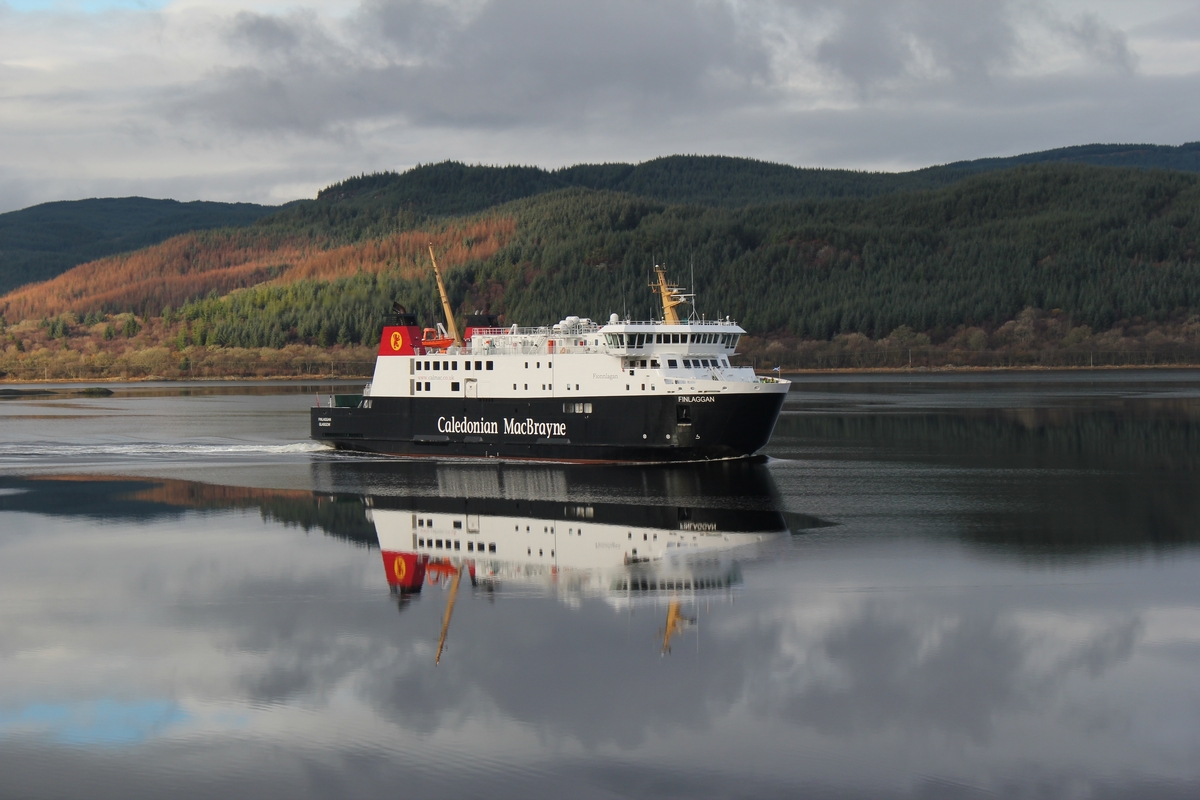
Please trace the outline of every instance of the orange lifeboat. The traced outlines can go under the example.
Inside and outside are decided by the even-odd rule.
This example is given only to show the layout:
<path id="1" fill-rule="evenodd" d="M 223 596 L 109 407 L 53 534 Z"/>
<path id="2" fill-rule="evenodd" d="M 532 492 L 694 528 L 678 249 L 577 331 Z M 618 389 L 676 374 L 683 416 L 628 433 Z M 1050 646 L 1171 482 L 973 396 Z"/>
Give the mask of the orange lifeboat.
<path id="1" fill-rule="evenodd" d="M 455 343 L 455 339 L 451 336 L 446 335 L 434 328 L 424 328 L 423 332 L 422 345 L 426 350 L 444 350 Z"/>

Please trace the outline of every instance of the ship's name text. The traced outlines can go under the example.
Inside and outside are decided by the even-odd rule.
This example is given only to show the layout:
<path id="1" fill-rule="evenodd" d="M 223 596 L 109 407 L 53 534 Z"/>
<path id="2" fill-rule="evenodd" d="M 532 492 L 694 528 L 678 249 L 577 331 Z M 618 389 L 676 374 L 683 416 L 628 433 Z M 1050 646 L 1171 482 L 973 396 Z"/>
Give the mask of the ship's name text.
<path id="1" fill-rule="evenodd" d="M 513 418 L 504 418 L 504 433 L 516 435 L 532 435 L 544 437 L 566 437 L 566 423 L 551 423 L 537 422 L 531 418 L 520 420 Z"/>
<path id="2" fill-rule="evenodd" d="M 452 418 L 439 417 L 437 424 L 437 430 L 442 433 L 487 434 L 498 434 L 498 423 L 481 419 L 473 420 L 464 416 L 463 418 Z"/>
<path id="3" fill-rule="evenodd" d="M 679 396 L 677 401 L 684 403 L 715 403 L 715 397 L 711 396 Z"/>
<path id="4" fill-rule="evenodd" d="M 504 434 L 548 437 L 566 437 L 567 424 L 554 422 L 549 423 L 536 421 L 531 418 L 521 420 L 514 418 L 505 418 L 503 422 Z M 465 416 L 460 418 L 454 417 L 447 418 L 443 416 L 438 418 L 437 429 L 439 433 L 476 434 L 499 434 L 499 423 L 482 419 L 471 419 Z"/>

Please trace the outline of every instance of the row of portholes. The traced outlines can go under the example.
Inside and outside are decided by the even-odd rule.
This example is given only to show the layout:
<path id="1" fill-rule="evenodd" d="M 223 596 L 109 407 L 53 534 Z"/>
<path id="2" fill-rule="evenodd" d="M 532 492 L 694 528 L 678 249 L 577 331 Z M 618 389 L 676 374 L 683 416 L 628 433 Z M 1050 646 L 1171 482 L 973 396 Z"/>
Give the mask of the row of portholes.
<path id="1" fill-rule="evenodd" d="M 416 371 L 445 371 L 458 370 L 458 361 L 424 361 L 424 362 L 417 360 L 413 362 Z M 474 369 L 481 372 L 484 368 L 484 361 L 474 361 Z M 494 361 L 486 361 L 486 370 L 494 370 Z M 464 361 L 464 370 L 471 370 L 472 366 L 472 361 Z"/>
<path id="2" fill-rule="evenodd" d="M 651 580 L 634 578 L 628 581 L 617 581 L 614 587 L 616 590 L 637 591 L 679 590 L 727 588 L 733 585 L 729 579 L 666 580 Z"/>
<path id="3" fill-rule="evenodd" d="M 461 542 L 457 540 L 430 539 L 418 538 L 418 547 L 437 549 L 445 549 L 457 551 L 461 550 Z M 485 543 L 481 542 L 477 543 L 468 540 L 466 550 L 468 552 L 485 552 Z M 487 544 L 486 551 L 490 553 L 497 552 L 496 543 L 492 542 Z"/>

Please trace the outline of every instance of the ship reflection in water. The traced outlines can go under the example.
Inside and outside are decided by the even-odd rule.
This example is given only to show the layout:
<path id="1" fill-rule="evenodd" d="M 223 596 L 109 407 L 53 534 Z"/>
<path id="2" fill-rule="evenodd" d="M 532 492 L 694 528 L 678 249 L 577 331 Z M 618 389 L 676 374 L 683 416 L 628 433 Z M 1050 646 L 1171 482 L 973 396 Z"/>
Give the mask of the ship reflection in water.
<path id="1" fill-rule="evenodd" d="M 757 557 L 757 545 L 789 535 L 788 520 L 774 507 L 743 508 L 690 505 L 701 498 L 691 493 L 670 497 L 669 488 L 682 474 L 648 470 L 669 494 L 652 493 L 658 504 L 613 503 L 448 495 L 364 496 L 365 516 L 374 526 L 388 584 L 402 609 L 428 585 L 450 586 L 436 659 L 440 659 L 459 587 L 465 580 L 474 591 L 532 591 L 554 595 L 572 604 L 584 596 L 599 597 L 616 609 L 664 604 L 666 620 L 662 651 L 669 652 L 671 638 L 695 620 L 694 604 L 730 597 L 743 580 L 738 559 Z M 544 493 L 566 495 L 567 478 L 604 479 L 585 470 L 482 470 L 439 466 L 438 488 L 476 489 L 475 494 L 503 494 L 506 485 L 539 486 Z M 731 488 L 748 493 L 737 498 L 769 498 L 773 495 L 766 471 L 744 464 Z M 796 528 L 820 525 L 819 520 L 792 518 Z M 695 472 L 682 475 L 700 479 Z"/>
<path id="2" fill-rule="evenodd" d="M 441 659 L 456 601 L 463 586 L 492 599 L 498 595 L 554 597 L 574 607 L 587 598 L 597 598 L 617 610 L 662 609 L 662 652 L 669 652 L 672 639 L 696 620 L 699 605 L 730 600 L 742 584 L 741 562 L 761 556 L 761 549 L 795 531 L 827 524 L 816 518 L 780 512 L 774 484 L 763 464 L 747 463 L 684 467 L 621 468 L 488 466 L 364 463 L 314 465 L 314 485 L 336 487 L 336 491 L 280 490 L 139 477 L 55 476 L 40 478 L 0 478 L 0 511 L 144 523 L 199 512 L 257 510 L 265 520 L 303 528 L 380 551 L 386 586 L 402 611 L 429 587 L 447 591 L 435 662 Z"/>

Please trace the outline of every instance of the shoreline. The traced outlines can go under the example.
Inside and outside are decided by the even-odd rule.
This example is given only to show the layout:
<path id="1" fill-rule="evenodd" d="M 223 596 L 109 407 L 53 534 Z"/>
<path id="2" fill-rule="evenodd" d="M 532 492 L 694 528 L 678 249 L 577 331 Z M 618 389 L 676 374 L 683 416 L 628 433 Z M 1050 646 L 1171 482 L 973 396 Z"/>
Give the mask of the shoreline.
<path id="1" fill-rule="evenodd" d="M 756 374 L 763 377 L 807 376 L 816 375 L 913 375 L 950 374 L 1085 372 L 1200 370 L 1200 364 L 1125 364 L 1093 366 L 1049 366 L 1033 365 L 996 367 L 956 365 L 909 367 L 858 367 L 808 368 L 772 370 L 756 370 Z M 372 380 L 372 375 L 352 376 L 332 374 L 321 375 L 223 376 L 210 376 L 189 378 L 156 376 L 126 377 L 34 379 L 0 378 L 0 386 L 86 385 L 161 383 L 182 384 L 251 382 L 278 383 L 330 382 L 353 383 Z"/>

